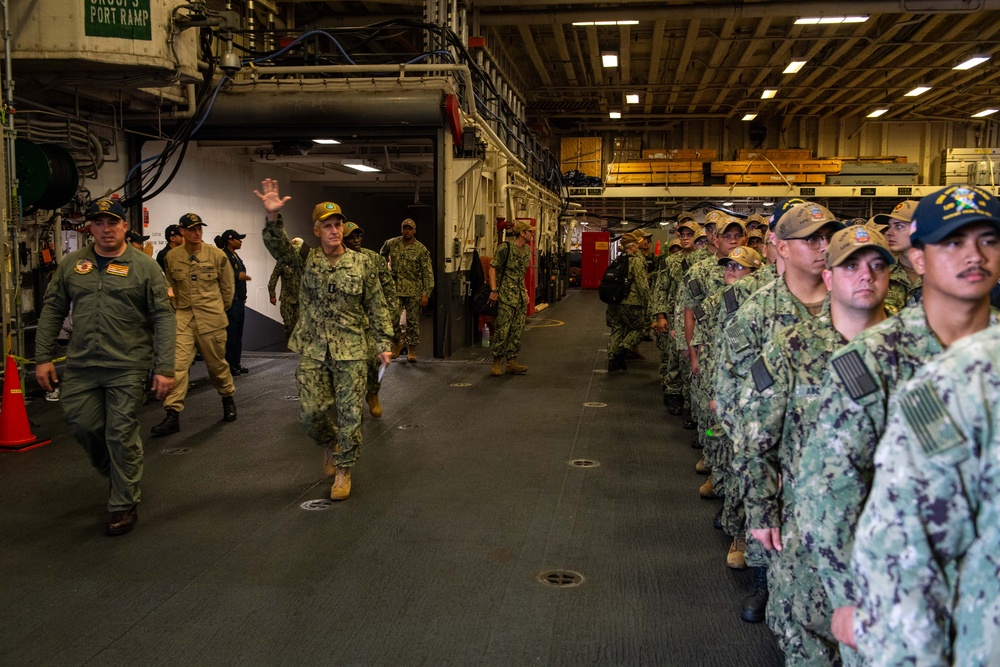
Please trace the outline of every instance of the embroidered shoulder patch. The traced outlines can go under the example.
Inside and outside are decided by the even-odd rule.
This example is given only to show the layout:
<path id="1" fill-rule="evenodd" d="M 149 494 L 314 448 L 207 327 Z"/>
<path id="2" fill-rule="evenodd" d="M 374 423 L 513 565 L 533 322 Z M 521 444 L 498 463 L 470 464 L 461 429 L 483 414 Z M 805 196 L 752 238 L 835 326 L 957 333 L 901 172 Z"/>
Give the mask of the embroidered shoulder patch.
<path id="1" fill-rule="evenodd" d="M 931 456 L 965 443 L 965 438 L 956 427 L 937 391 L 929 381 L 924 381 L 914 387 L 900 399 L 900 407 L 906 421 L 926 455 Z"/>
<path id="2" fill-rule="evenodd" d="M 693 311 L 694 315 L 697 321 L 701 321 L 705 319 L 706 315 L 703 307 L 701 303 L 695 305 Z"/>
<path id="3" fill-rule="evenodd" d="M 847 389 L 849 396 L 854 400 L 858 400 L 875 392 L 878 388 L 877 383 L 857 350 L 853 350 L 832 360 L 834 369 Z"/>
<path id="4" fill-rule="evenodd" d="M 730 314 L 738 310 L 740 304 L 734 288 L 730 288 L 725 291 L 723 297 L 727 313 Z"/>
<path id="5" fill-rule="evenodd" d="M 80 259 L 75 266 L 74 269 L 75 272 L 82 275 L 86 274 L 92 271 L 94 267 L 94 263 L 88 259 Z"/>
<path id="6" fill-rule="evenodd" d="M 751 367 L 751 372 L 756 390 L 760 392 L 770 388 L 774 383 L 773 377 L 770 373 L 766 363 L 763 357 L 758 357 Z"/>
<path id="7" fill-rule="evenodd" d="M 732 320 L 726 325 L 724 333 L 729 344 L 733 352 L 740 352 L 750 347 L 750 341 L 744 328 L 738 320 Z"/>
<path id="8" fill-rule="evenodd" d="M 696 299 L 700 299 L 704 298 L 705 294 L 702 286 L 699 280 L 693 279 L 687 282 L 687 284 L 689 291 L 692 297 Z"/>

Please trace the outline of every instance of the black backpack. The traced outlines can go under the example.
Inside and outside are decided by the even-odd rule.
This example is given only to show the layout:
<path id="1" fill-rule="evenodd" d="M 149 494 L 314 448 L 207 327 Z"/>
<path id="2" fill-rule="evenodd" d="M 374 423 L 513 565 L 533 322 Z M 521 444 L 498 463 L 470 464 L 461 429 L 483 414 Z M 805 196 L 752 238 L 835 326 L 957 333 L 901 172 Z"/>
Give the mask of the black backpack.
<path id="1" fill-rule="evenodd" d="M 628 254 L 623 253 L 614 260 L 605 271 L 600 282 L 598 290 L 601 301 L 608 304 L 617 304 L 624 300 L 628 295 L 633 281 L 630 277 Z"/>

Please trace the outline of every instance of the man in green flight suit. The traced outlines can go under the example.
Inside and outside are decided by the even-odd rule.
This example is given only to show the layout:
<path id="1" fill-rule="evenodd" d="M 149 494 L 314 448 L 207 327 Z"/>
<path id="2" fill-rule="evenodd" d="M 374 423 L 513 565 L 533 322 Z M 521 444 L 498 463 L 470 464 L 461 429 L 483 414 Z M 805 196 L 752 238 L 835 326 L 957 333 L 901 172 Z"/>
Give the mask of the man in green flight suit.
<path id="1" fill-rule="evenodd" d="M 401 236 L 389 239 L 382 246 L 380 254 L 388 261 L 396 287 L 399 312 L 393 323 L 395 341 L 392 350 L 392 358 L 396 358 L 405 345 L 407 352 L 407 362 L 417 363 L 416 352 L 420 338 L 420 319 L 421 309 L 427 306 L 429 298 L 434 289 L 434 273 L 429 251 L 423 244 L 415 239 L 416 223 L 408 218 L 401 222 Z M 405 344 L 402 337 L 398 314 L 406 311 L 406 327 Z"/>
<path id="2" fill-rule="evenodd" d="M 329 495 L 332 500 L 345 500 L 351 492 L 351 470 L 359 455 L 362 442 L 361 424 L 368 363 L 373 350 L 385 366 L 389 364 L 392 328 L 375 267 L 363 253 L 348 252 L 343 242 L 344 213 L 333 201 L 317 204 L 313 211 L 314 233 L 320 241 L 320 248 L 313 248 L 304 258 L 288 241 L 279 212 L 290 197 L 280 197 L 277 180 L 266 179 L 254 193 L 260 199 L 267 214 L 263 235 L 264 244 L 272 255 L 297 267 L 300 278 L 300 318 L 288 347 L 300 355 L 296 378 L 300 399 L 299 417 L 309 434 L 324 450 L 324 473 L 335 478 Z M 332 421 L 327 413 L 332 409 L 336 411 L 336 420 Z"/>

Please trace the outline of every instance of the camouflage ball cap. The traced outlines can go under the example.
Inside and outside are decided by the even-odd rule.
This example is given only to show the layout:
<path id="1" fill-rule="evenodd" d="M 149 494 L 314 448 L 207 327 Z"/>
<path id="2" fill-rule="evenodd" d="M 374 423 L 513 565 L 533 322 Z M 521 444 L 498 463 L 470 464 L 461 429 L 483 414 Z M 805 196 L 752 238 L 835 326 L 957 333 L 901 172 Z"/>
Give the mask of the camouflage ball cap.
<path id="1" fill-rule="evenodd" d="M 877 214 L 870 219 L 877 225 L 884 227 L 888 227 L 893 220 L 907 222 L 911 222 L 914 211 L 919 203 L 919 200 L 904 200 L 896 205 L 891 213 L 887 214 Z"/>
<path id="2" fill-rule="evenodd" d="M 889 264 L 895 264 L 895 259 L 884 236 L 878 231 L 866 225 L 854 225 L 841 230 L 834 234 L 826 251 L 826 268 L 833 268 L 842 264 L 857 251 L 868 248 L 879 250 Z"/>
<path id="3" fill-rule="evenodd" d="M 939 242 L 963 226 L 977 222 L 989 222 L 1000 231 L 1000 202 L 983 189 L 973 186 L 955 185 L 943 189 L 922 198 L 913 213 L 910 240 L 934 244 Z"/>
<path id="4" fill-rule="evenodd" d="M 676 230 L 679 234 L 679 230 L 683 228 L 687 228 L 696 234 L 703 231 L 701 225 L 692 219 L 686 219 L 682 220 L 679 220 L 676 226 Z"/>
<path id="5" fill-rule="evenodd" d="M 632 234 L 639 240 L 652 236 L 649 232 L 642 228 L 638 228 L 640 229 L 633 230 Z"/>
<path id="6" fill-rule="evenodd" d="M 527 221 L 523 220 L 517 220 L 514 225 L 513 231 L 515 234 L 519 234 L 525 231 L 533 231 L 533 227 Z"/>
<path id="7" fill-rule="evenodd" d="M 721 258 L 718 261 L 719 266 L 725 267 L 731 261 L 736 262 L 745 268 L 756 269 L 762 265 L 762 259 L 759 253 L 753 249 L 747 246 L 738 246 L 731 251 L 727 257 Z"/>
<path id="8" fill-rule="evenodd" d="M 705 216 L 705 221 L 702 227 L 717 226 L 725 222 L 729 219 L 728 214 L 718 210 L 711 210 Z"/>
<path id="9" fill-rule="evenodd" d="M 363 229 L 354 222 L 349 221 L 344 224 L 343 231 L 343 235 L 345 239 L 355 233 L 363 235 Z"/>
<path id="10" fill-rule="evenodd" d="M 407 227 L 414 228 L 412 229 L 416 230 L 416 224 L 414 220 L 408 218 L 401 221 L 401 229 Z"/>
<path id="11" fill-rule="evenodd" d="M 316 205 L 313 210 L 312 217 L 314 223 L 323 221 L 332 216 L 335 215 L 339 216 L 342 221 L 346 219 L 346 217 L 343 213 L 341 208 L 338 204 L 331 202 L 323 202 Z"/>
<path id="12" fill-rule="evenodd" d="M 837 229 L 843 229 L 844 225 L 826 208 L 812 202 L 806 202 L 799 204 L 795 204 L 785 213 L 781 217 L 774 230 L 777 238 L 782 240 L 805 239 L 829 224 L 834 224 Z"/>

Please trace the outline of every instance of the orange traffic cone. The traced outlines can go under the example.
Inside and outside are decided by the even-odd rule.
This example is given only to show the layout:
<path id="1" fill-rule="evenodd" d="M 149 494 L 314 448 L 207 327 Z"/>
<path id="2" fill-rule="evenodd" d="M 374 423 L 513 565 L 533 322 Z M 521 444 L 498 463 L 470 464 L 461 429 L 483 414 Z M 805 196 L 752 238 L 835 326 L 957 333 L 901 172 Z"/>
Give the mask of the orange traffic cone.
<path id="1" fill-rule="evenodd" d="M 655 246 L 654 254 L 658 257 L 661 253 L 661 249 L 660 242 L 658 239 Z"/>
<path id="2" fill-rule="evenodd" d="M 8 356 L 4 376 L 2 400 L 0 398 L 0 451 L 24 451 L 49 444 L 52 440 L 39 440 L 31 432 L 27 414 L 16 362 L 12 356 Z"/>

